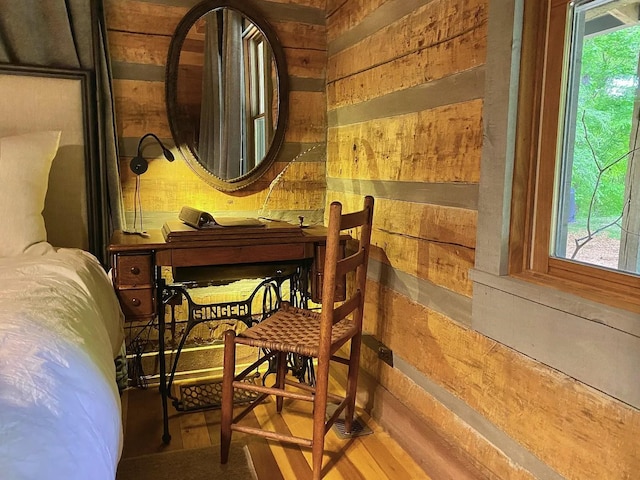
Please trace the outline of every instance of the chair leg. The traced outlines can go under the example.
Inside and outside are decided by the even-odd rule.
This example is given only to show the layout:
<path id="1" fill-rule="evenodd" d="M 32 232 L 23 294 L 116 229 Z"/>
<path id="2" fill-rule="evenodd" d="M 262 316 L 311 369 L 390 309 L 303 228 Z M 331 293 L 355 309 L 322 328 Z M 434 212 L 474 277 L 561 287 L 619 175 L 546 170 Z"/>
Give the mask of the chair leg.
<path id="1" fill-rule="evenodd" d="M 277 364 L 276 387 L 282 390 L 285 388 L 285 379 L 287 371 L 287 352 L 279 352 L 277 355 Z M 276 396 L 276 409 L 278 413 L 281 413 L 283 405 L 284 398 L 281 396 Z"/>
<path id="2" fill-rule="evenodd" d="M 232 330 L 227 330 L 224 334 L 224 348 L 223 371 L 222 388 L 221 411 L 221 463 L 226 464 L 228 460 L 232 433 L 231 426 L 233 415 L 233 382 L 235 374 L 236 353 L 235 342 L 236 333 Z"/>
<path id="3" fill-rule="evenodd" d="M 361 333 L 352 338 L 351 342 L 346 394 L 347 402 L 345 409 L 345 433 L 351 433 L 355 412 L 355 406 L 357 391 L 357 384 L 359 369 L 361 342 Z"/>
<path id="4" fill-rule="evenodd" d="M 312 445 L 312 456 L 313 480 L 321 480 L 325 436 L 326 414 L 326 409 L 328 392 L 329 359 L 324 359 L 319 361 L 316 379 L 315 390 L 315 399 L 313 403 L 313 422 Z"/>

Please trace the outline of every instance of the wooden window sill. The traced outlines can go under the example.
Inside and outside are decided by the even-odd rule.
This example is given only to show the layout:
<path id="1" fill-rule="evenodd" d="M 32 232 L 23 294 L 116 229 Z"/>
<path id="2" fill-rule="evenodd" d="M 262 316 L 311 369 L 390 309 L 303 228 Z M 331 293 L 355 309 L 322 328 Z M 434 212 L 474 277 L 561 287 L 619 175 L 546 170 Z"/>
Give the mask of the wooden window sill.
<path id="1" fill-rule="evenodd" d="M 636 313 L 640 313 L 640 298 L 636 295 L 633 288 L 623 284 L 611 282 L 601 277 L 596 278 L 597 270 L 591 269 L 596 282 L 578 281 L 572 268 L 563 269 L 555 266 L 552 270 L 553 274 L 547 274 L 531 271 L 522 272 L 511 276 L 515 278 L 575 295 L 595 302 Z"/>

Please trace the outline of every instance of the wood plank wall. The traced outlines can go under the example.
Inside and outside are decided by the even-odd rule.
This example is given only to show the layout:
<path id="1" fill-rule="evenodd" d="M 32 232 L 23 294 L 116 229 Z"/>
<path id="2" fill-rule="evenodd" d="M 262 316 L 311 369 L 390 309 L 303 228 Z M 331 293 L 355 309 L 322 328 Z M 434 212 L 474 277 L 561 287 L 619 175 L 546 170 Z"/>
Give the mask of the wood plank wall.
<path id="1" fill-rule="evenodd" d="M 316 144 L 320 146 L 290 166 L 269 199 L 268 210 L 321 211 L 327 201 L 341 200 L 347 208 L 358 208 L 365 193 L 376 196 L 374 243 L 367 300 L 366 329 L 393 349 L 396 365 L 391 369 L 365 349 L 367 371 L 430 426 L 463 451 L 491 478 L 529 479 L 533 478 L 612 479 L 634 478 L 640 470 L 640 416 L 638 411 L 493 341 L 470 329 L 472 287 L 468 274 L 474 263 L 479 169 L 482 145 L 482 117 L 488 0 L 253 0 L 276 30 L 285 48 L 292 85 L 290 120 L 282 155 L 261 183 L 236 194 L 218 193 L 194 175 L 184 162 L 153 161 L 141 181 L 144 211 L 175 212 L 184 204 L 212 210 L 248 211 L 260 208 L 267 194 L 267 186 L 296 154 Z M 132 210 L 134 179 L 127 168 L 141 135 L 151 130 L 167 141 L 170 136 L 164 105 L 164 65 L 171 34 L 180 19 L 196 0 L 106 0 L 108 32 L 115 77 L 116 107 L 126 209 Z M 372 388 L 365 392 L 379 418 L 387 417 Z"/>
<path id="2" fill-rule="evenodd" d="M 276 161 L 260 181 L 239 192 L 227 193 L 216 191 L 194 173 L 174 148 L 177 161 L 170 163 L 163 160 L 158 149 L 149 148 L 145 153 L 151 152 L 149 169 L 141 178 L 141 198 L 146 228 L 160 226 L 165 219 L 186 205 L 213 211 L 223 211 L 252 215 L 263 208 L 266 216 L 283 217 L 297 219 L 298 215 L 322 221 L 325 195 L 326 121 L 326 101 L 325 88 L 326 56 L 325 0 L 301 0 L 294 2 L 283 0 L 247 0 L 254 8 L 261 12 L 274 29 L 284 47 L 291 84 L 289 120 L 283 148 Z M 114 79 L 116 122 L 119 139 L 120 168 L 126 209 L 129 219 L 134 207 L 135 175 L 129 171 L 129 162 L 136 153 L 139 137 L 148 132 L 153 132 L 169 145 L 173 145 L 166 112 L 164 82 L 166 60 L 171 37 L 179 21 L 198 0 L 105 0 L 109 46 Z M 270 184 L 293 158 L 312 147 L 316 147 L 289 166 L 267 198 Z M 153 151 L 159 156 L 153 161 Z"/>
<path id="3" fill-rule="evenodd" d="M 470 458 L 490 478 L 529 479 L 533 478 L 610 479 L 634 478 L 640 470 L 639 440 L 640 412 L 473 331 L 470 327 L 472 286 L 468 274 L 474 263 L 479 173 L 482 144 L 482 118 L 488 8 L 487 0 L 327 0 L 328 69 L 327 74 L 328 118 L 327 201 L 340 200 L 349 208 L 357 208 L 364 193 L 376 196 L 372 259 L 364 327 L 394 351 L 394 368 L 382 363 L 366 348 L 366 369 L 378 382 Z M 387 416 L 373 386 L 363 395 L 379 419 Z M 404 431 L 394 432 L 409 448 L 418 449 Z"/>

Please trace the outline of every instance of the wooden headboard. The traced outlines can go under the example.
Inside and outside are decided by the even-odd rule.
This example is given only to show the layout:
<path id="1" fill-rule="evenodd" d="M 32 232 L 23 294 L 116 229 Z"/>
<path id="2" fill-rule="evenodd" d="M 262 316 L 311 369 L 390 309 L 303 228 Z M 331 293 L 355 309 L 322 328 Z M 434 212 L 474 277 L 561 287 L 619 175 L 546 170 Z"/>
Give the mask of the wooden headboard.
<path id="1" fill-rule="evenodd" d="M 75 247 L 90 251 L 104 263 L 104 230 L 102 194 L 104 187 L 97 154 L 97 123 L 95 117 L 95 90 L 92 73 L 87 71 L 0 65 L 0 137 L 46 130 L 61 130 L 60 146 L 52 164 L 44 212 L 48 242 L 57 247 Z"/>

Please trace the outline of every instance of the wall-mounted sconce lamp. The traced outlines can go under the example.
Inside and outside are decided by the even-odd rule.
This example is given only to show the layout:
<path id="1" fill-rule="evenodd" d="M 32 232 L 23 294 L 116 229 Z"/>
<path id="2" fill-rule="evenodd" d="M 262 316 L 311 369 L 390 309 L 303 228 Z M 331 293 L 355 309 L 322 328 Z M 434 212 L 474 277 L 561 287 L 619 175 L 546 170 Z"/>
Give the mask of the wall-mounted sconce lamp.
<path id="1" fill-rule="evenodd" d="M 140 175 L 146 172 L 148 168 L 148 161 L 142 155 L 142 151 L 143 141 L 148 137 L 153 138 L 161 148 L 164 156 L 169 162 L 173 162 L 175 158 L 173 154 L 154 133 L 146 133 L 139 140 L 136 156 L 130 161 L 130 169 L 136 176 L 136 183 L 134 197 L 134 213 L 133 230 L 125 230 L 124 233 L 135 234 L 145 237 L 149 237 L 143 226 L 143 219 L 140 192 Z M 139 214 L 139 230 L 137 227 L 138 219 Z"/>
<path id="2" fill-rule="evenodd" d="M 154 133 L 146 133 L 139 140 L 137 151 L 137 155 L 133 157 L 130 163 L 130 170 L 137 175 L 140 175 L 146 172 L 148 168 L 148 162 L 142 155 L 142 145 L 145 138 L 150 137 L 156 140 L 156 141 L 162 149 L 163 154 L 166 159 L 171 162 L 176 159 L 172 153 Z"/>

